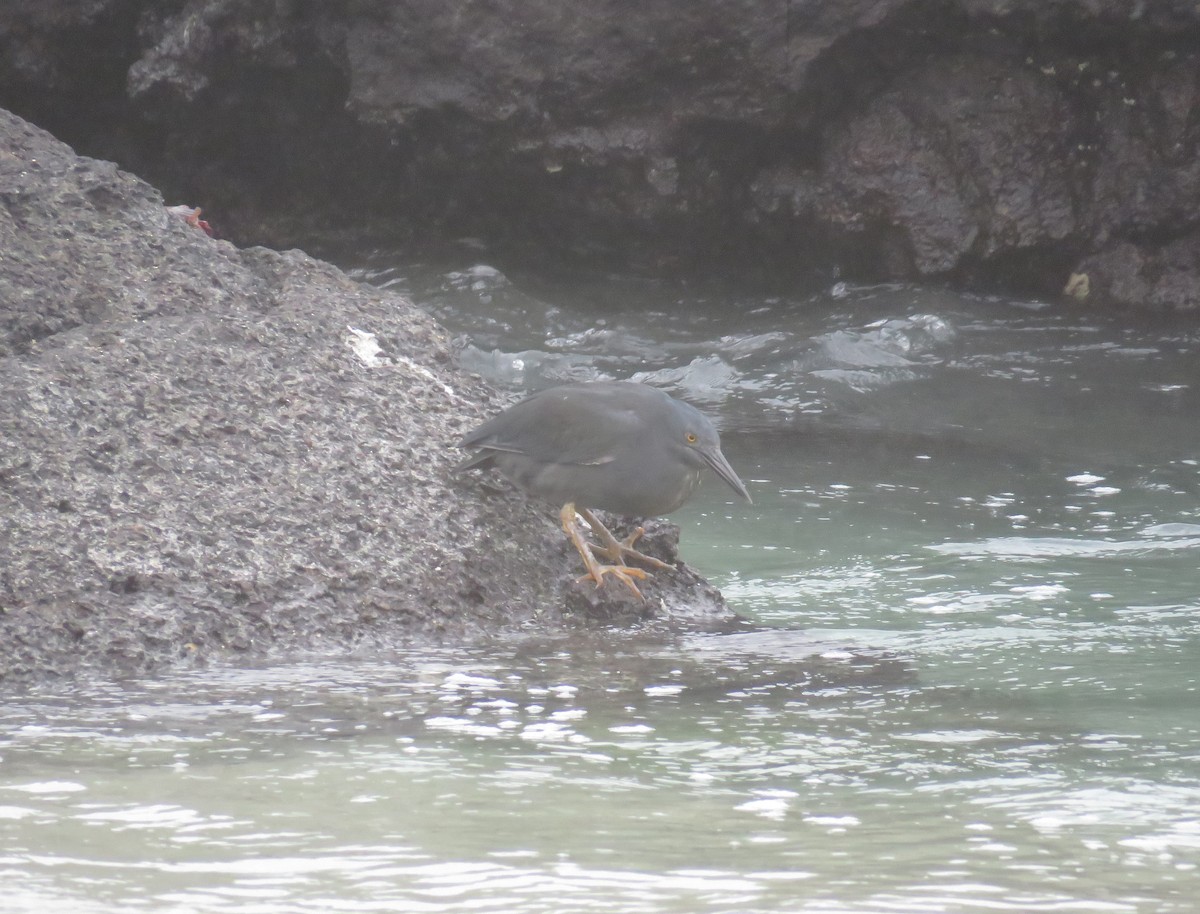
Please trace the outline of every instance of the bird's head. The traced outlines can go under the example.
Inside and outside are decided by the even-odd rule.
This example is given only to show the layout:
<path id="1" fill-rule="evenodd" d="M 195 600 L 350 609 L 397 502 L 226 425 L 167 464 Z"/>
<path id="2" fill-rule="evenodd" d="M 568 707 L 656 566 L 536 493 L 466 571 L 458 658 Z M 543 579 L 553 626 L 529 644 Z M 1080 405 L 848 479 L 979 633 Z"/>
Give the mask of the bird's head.
<path id="1" fill-rule="evenodd" d="M 676 401 L 682 408 L 677 410 L 675 428 L 671 429 L 672 437 L 671 448 L 678 458 L 689 466 L 700 469 L 706 466 L 712 470 L 739 495 L 748 502 L 752 500 L 746 488 L 721 451 L 719 434 L 709 419 L 690 405 Z"/>

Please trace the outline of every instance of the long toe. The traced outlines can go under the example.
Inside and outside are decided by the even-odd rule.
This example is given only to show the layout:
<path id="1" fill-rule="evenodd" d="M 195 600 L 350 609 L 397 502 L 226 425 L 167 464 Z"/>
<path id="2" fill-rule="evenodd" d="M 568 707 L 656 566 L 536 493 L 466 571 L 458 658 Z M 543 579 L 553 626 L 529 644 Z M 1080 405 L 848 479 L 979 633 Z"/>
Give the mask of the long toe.
<path id="1" fill-rule="evenodd" d="M 617 546 L 617 556 L 609 560 L 617 564 L 602 565 L 596 560 L 596 552 L 607 556 L 608 550 L 597 547 L 586 540 L 579 528 L 574 503 L 566 503 L 560 512 L 563 529 L 583 560 L 587 573 L 578 580 L 591 579 L 597 587 L 602 586 L 605 574 L 610 574 L 617 578 L 640 599 L 645 600 L 633 579 L 645 579 L 649 573 L 641 569 L 626 567 L 620 557 L 621 544 L 585 508 L 584 513 L 589 522 L 595 521 L 609 547 Z"/>
<path id="2" fill-rule="evenodd" d="M 614 540 L 603 549 L 596 549 L 597 552 L 603 552 L 610 561 L 624 563 L 628 560 L 636 561 L 657 569 L 670 569 L 674 567 L 655 557 L 646 554 L 634 548 L 633 544 L 644 534 L 644 528 L 639 526 L 635 531 L 623 540 L 619 541 Z"/>
<path id="3" fill-rule="evenodd" d="M 582 509 L 580 512 L 596 534 L 602 539 L 603 546 L 590 545 L 592 552 L 603 556 L 611 563 L 625 565 L 627 559 L 636 561 L 657 569 L 670 570 L 672 566 L 654 557 L 645 554 L 633 548 L 633 544 L 645 533 L 644 527 L 638 526 L 625 540 L 617 540 L 608 528 L 589 509 Z"/>
<path id="4" fill-rule="evenodd" d="M 605 575 L 611 575 L 627 587 L 636 596 L 644 602 L 645 598 L 637 587 L 634 579 L 643 580 L 649 577 L 649 573 L 642 569 L 629 567 L 622 565 L 602 565 L 598 564 L 589 569 L 588 573 L 580 577 L 578 581 L 593 580 L 597 587 L 601 586 Z"/>
<path id="5" fill-rule="evenodd" d="M 675 567 L 653 556 L 648 555 L 632 548 L 622 546 L 619 550 L 617 555 L 613 556 L 608 550 L 597 549 L 596 552 L 603 552 L 610 561 L 625 563 L 633 561 L 644 564 L 652 568 L 662 570 L 669 570 Z"/>

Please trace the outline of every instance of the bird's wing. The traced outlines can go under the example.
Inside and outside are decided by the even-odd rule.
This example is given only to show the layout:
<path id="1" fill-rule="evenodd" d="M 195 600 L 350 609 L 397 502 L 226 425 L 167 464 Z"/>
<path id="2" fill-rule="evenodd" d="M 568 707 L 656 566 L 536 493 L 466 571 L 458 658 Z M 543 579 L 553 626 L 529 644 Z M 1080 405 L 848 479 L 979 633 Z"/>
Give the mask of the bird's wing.
<path id="1" fill-rule="evenodd" d="M 460 443 L 461 447 L 517 453 L 547 464 L 599 465 L 615 460 L 614 445 L 638 433 L 641 423 L 634 411 L 618 407 L 595 397 L 580 397 L 570 388 L 544 391 L 520 402 L 470 433 Z"/>

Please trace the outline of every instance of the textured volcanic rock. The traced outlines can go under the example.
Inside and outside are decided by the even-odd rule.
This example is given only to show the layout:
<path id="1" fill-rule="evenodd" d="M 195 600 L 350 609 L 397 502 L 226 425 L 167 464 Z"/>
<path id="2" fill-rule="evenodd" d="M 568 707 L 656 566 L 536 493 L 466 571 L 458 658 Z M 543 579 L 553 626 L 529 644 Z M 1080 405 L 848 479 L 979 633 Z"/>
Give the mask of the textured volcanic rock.
<path id="1" fill-rule="evenodd" d="M 402 298 L 357 284 L 334 268 L 296 251 L 243 250 L 210 237 L 167 210 L 155 189 L 106 162 L 80 157 L 40 129 L 0 111 L 0 683 L 92 671 L 112 675 L 245 653 L 387 647 L 420 637 L 465 638 L 526 625 L 552 629 L 588 619 L 570 611 L 579 565 L 548 510 L 529 504 L 509 488 L 453 478 L 457 437 L 500 405 L 479 380 L 453 367 L 445 334 L 433 320 Z M 637 619 L 675 626 L 730 617 L 719 595 L 690 573 L 659 575 L 652 602 L 638 608 Z M 629 598 L 608 586 L 595 597 L 616 618 Z"/>

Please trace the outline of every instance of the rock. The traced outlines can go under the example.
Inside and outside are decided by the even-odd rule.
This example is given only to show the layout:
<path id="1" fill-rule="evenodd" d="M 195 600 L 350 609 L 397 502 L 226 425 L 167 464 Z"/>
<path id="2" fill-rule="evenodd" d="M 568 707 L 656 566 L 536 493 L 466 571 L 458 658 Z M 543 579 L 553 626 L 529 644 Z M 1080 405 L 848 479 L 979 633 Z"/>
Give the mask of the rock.
<path id="1" fill-rule="evenodd" d="M 84 674 L 123 675 L 244 655 L 378 649 L 423 637 L 462 639 L 516 627 L 562 628 L 565 594 L 577 572 L 549 509 L 530 504 L 508 489 L 486 493 L 452 476 L 458 436 L 500 405 L 482 382 L 453 366 L 445 333 L 432 319 L 398 296 L 357 284 L 332 267 L 298 251 L 240 250 L 171 214 L 154 188 L 106 162 L 80 157 L 38 128 L 0 110 L 0 605 L 0 683 Z M 662 583 L 677 622 L 697 594 L 708 617 L 710 594 L 700 581 L 680 578 Z"/>
<path id="2" fill-rule="evenodd" d="M 844 230 L 859 230 L 883 223 L 902 233 L 911 258 L 908 275 L 932 276 L 950 273 L 967 262 L 1059 243 L 1080 229 L 1071 192 L 1069 160 L 1052 155 L 1066 104 L 1057 91 L 1037 71 L 1013 71 L 995 61 L 960 56 L 937 59 L 896 81 L 894 88 L 874 98 L 866 109 L 831 126 L 817 217 Z"/>
<path id="3" fill-rule="evenodd" d="M 1200 103 L 1200 9 L 1194 3 L 1054 0 L 814 0 L 805 3 L 732 0 L 632 5 L 614 0 L 565 7 L 557 0 L 475 3 L 468 9 L 429 0 L 366 0 L 353 4 L 265 4 L 242 0 L 189 0 L 165 5 L 136 0 L 91 0 L 87 3 L 10 4 L 0 12 L 0 100 L 95 154 L 118 160 L 219 219 L 231 238 L 274 246 L 346 243 L 346 238 L 483 238 L 497 262 L 556 256 L 593 269 L 708 270 L 789 281 L 802 277 L 934 279 L 1055 296 L 1081 260 L 1123 240 L 1153 251 L 1187 237 L 1200 201 L 1200 128 L 1192 114 Z"/>
<path id="4" fill-rule="evenodd" d="M 638 624 L 644 628 L 676 629 L 681 625 L 711 628 L 734 620 L 720 592 L 684 563 L 679 554 L 680 527 L 662 520 L 637 522 L 602 513 L 601 521 L 622 541 L 640 525 L 644 532 L 636 544 L 639 551 L 675 567 L 671 570 L 654 570 L 638 586 L 642 599 L 615 581 L 598 588 L 589 580 L 577 579 L 567 588 L 565 606 L 569 619 L 589 624 L 622 625 Z M 679 612 L 679 604 L 671 595 L 682 586 L 690 595 L 683 616 Z"/>
<path id="5" fill-rule="evenodd" d="M 1196 279 L 1200 274 L 1200 235 L 1194 235 L 1171 242 L 1161 247 L 1120 242 L 1086 259 L 1078 266 L 1076 274 L 1087 276 L 1088 301 L 1096 304 L 1126 308 L 1145 308 L 1169 311 L 1195 310 L 1198 306 Z"/>

